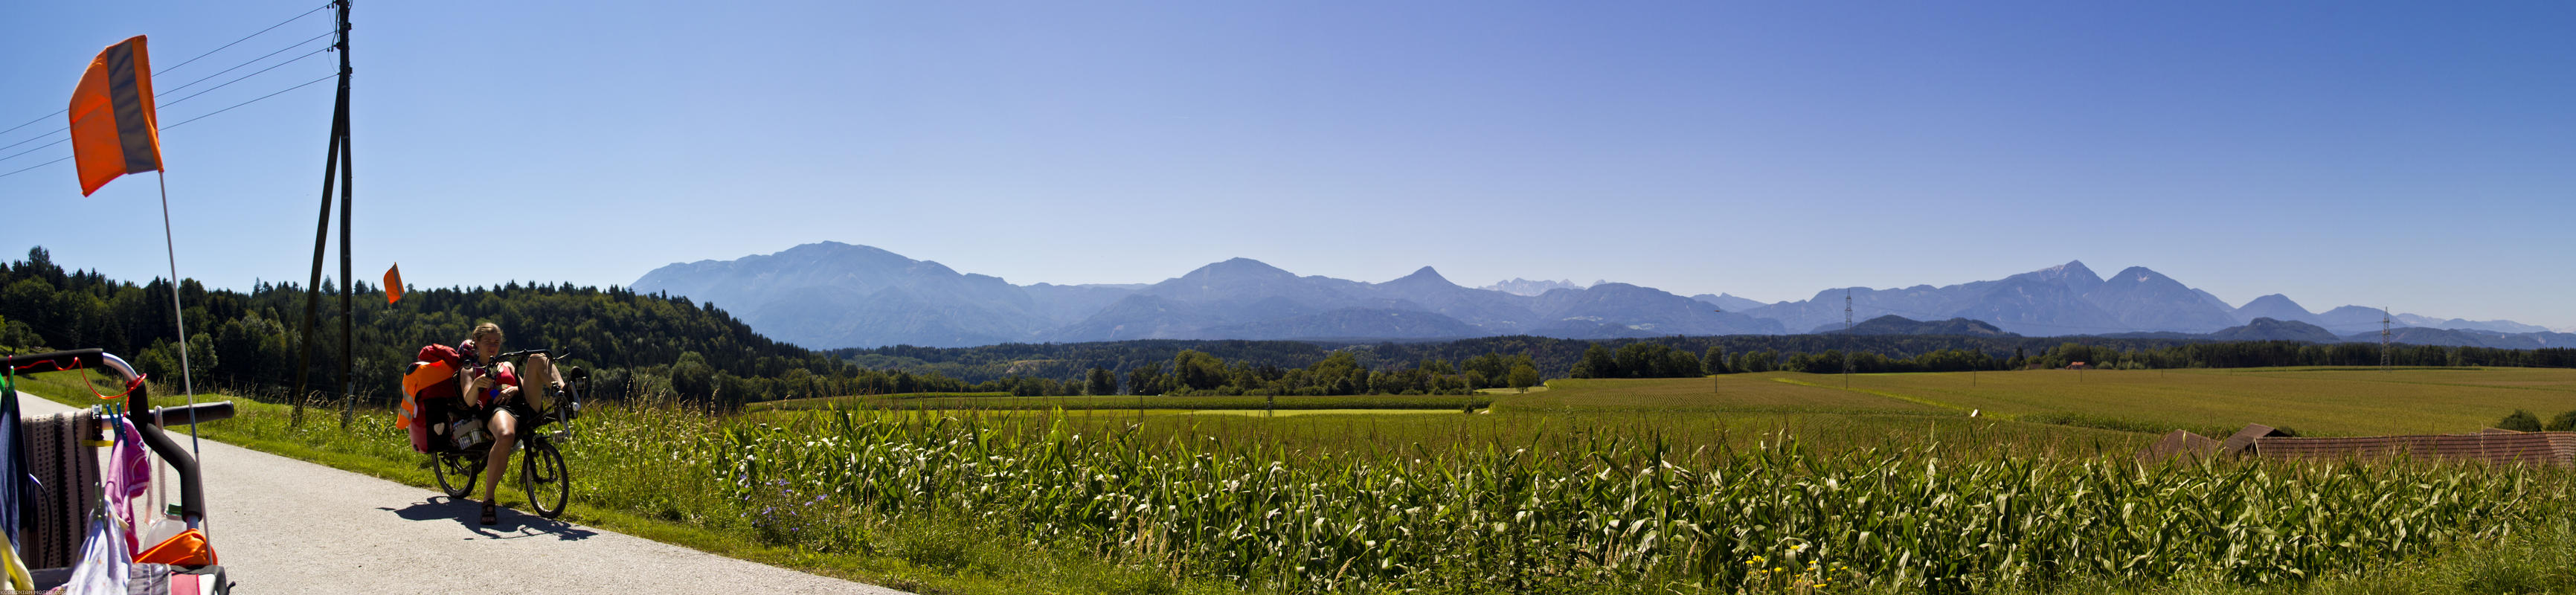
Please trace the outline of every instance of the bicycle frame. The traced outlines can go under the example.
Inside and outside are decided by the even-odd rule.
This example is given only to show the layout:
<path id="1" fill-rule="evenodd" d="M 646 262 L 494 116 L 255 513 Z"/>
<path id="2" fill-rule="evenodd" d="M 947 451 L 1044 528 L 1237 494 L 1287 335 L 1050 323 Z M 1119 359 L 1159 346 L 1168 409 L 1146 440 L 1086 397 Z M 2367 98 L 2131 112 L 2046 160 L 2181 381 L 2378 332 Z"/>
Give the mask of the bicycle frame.
<path id="1" fill-rule="evenodd" d="M 190 528 L 203 529 L 206 511 L 202 475 L 196 458 L 162 430 L 163 418 L 174 420 L 192 414 L 197 423 L 231 418 L 235 413 L 231 401 L 205 403 L 191 407 L 174 407 L 157 410 L 151 408 L 147 385 L 128 362 L 95 348 L 7 357 L 0 357 L 0 366 L 15 374 L 100 368 L 109 372 L 126 386 L 125 413 L 147 446 L 179 475 L 181 487 L 180 509 L 182 521 Z"/>

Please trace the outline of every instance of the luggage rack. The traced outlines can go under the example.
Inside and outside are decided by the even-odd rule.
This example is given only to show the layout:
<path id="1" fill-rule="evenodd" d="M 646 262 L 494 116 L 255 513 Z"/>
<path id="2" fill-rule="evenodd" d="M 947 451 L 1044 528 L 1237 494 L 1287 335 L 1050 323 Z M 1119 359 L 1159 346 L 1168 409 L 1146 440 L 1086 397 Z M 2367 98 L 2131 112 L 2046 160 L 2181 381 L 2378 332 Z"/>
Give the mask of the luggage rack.
<path id="1" fill-rule="evenodd" d="M 125 361 L 98 348 L 0 357 L 0 370 L 12 375 L 97 368 L 108 372 L 125 387 L 123 412 L 150 451 L 178 476 L 180 495 L 177 504 L 179 520 L 189 529 L 205 530 L 206 510 L 202 473 L 196 457 L 162 430 L 168 423 L 182 425 L 233 418 L 236 409 L 230 400 L 153 409 L 142 376 Z M 31 568 L 36 590 L 48 590 L 70 579 L 71 564 L 53 567 L 53 561 L 24 554 L 46 551 L 78 551 L 85 536 L 86 521 L 44 527 L 35 519 L 21 519 L 21 554 Z M 97 505 L 97 485 L 79 481 L 53 481 L 44 483 L 41 493 L 24 494 L 55 514 L 69 513 L 84 521 Z M 172 567 L 169 575 L 174 586 L 183 581 L 199 584 L 198 589 L 174 588 L 170 592 L 229 593 L 230 582 L 220 564 Z M 79 424 L 71 432 L 94 441 L 100 434 L 100 420 L 110 415 L 94 409 L 47 417 Z M 81 455 L 65 466 L 76 471 L 81 464 L 96 470 L 96 448 L 72 448 Z M 17 433 L 9 438 L 27 443 L 31 420 L 22 420 Z"/>

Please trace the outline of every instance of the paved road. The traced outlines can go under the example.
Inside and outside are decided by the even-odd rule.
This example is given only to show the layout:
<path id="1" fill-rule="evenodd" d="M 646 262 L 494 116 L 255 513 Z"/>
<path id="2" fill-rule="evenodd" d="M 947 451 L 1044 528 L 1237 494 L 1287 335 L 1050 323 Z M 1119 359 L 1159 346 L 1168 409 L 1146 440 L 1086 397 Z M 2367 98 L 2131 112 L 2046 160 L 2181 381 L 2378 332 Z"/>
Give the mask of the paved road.
<path id="1" fill-rule="evenodd" d="M 245 593 L 414 593 L 448 595 L 467 593 L 595 593 L 623 595 L 657 593 L 832 593 L 911 595 L 902 591 L 788 570 L 502 509 L 499 525 L 484 527 L 475 522 L 479 507 L 432 491 L 206 440 L 202 444 L 211 537 L 227 571 Z M 21 393 L 22 411 L 28 415 L 69 411 L 70 407 Z"/>

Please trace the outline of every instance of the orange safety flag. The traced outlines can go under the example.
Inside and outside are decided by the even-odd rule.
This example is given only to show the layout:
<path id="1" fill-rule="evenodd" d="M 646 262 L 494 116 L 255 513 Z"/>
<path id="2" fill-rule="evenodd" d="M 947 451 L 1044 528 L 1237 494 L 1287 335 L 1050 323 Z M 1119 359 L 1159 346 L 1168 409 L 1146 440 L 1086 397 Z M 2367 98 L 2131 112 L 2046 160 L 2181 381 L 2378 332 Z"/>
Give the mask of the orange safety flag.
<path id="1" fill-rule="evenodd" d="M 402 284 L 397 262 L 385 274 L 383 280 L 385 290 L 387 294 L 389 306 L 398 301 L 402 295 Z"/>
<path id="2" fill-rule="evenodd" d="M 69 106 L 71 139 L 84 197 L 121 175 L 162 170 L 158 132 L 145 36 L 139 35 L 106 48 L 91 63 L 76 89 Z"/>

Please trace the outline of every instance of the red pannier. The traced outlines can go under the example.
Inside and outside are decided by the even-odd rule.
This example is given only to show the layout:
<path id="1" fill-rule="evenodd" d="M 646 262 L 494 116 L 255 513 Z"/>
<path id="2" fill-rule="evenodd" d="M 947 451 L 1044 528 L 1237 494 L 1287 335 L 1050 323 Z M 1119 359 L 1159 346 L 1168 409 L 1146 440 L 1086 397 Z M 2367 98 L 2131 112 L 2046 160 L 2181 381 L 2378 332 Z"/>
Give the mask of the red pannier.
<path id="1" fill-rule="evenodd" d="M 432 344 L 419 349 L 415 362 L 408 365 L 403 380 L 403 397 L 397 425 L 408 428 L 412 444 L 417 452 L 429 453 L 432 426 L 447 423 L 450 411 L 460 406 L 457 376 L 463 361 L 461 354 L 449 346 Z"/>

